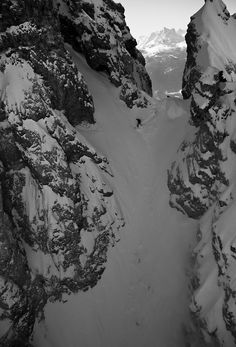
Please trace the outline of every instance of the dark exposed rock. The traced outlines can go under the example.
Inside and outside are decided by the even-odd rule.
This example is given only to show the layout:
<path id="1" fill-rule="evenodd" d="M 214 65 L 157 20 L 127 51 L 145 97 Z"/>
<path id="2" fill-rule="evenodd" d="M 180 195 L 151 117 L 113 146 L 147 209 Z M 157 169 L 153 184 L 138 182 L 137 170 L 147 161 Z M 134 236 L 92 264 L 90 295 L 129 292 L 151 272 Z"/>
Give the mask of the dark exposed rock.
<path id="1" fill-rule="evenodd" d="M 191 94 L 196 84 L 201 76 L 201 74 L 197 65 L 196 60 L 196 56 L 198 51 L 200 47 L 199 38 L 199 36 L 195 27 L 194 21 L 192 20 L 188 26 L 187 34 L 186 34 L 185 38 L 187 45 L 187 59 L 183 76 L 182 87 L 182 94 L 184 99 L 187 99 L 191 97 Z"/>

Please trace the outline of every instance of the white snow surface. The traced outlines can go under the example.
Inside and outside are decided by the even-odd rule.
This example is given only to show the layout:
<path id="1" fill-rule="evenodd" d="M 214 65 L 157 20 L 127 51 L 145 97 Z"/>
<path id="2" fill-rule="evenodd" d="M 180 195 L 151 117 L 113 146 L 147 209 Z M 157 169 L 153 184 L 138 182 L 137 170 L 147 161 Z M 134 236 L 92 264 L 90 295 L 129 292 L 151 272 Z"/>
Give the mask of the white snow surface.
<path id="1" fill-rule="evenodd" d="M 189 251 L 195 241 L 194 237 L 196 224 L 168 206 L 169 193 L 167 186 L 167 169 L 175 156 L 177 148 L 184 137 L 187 120 L 186 112 L 181 113 L 179 104 L 184 101 L 177 101 L 178 116 L 174 116 L 174 101 L 169 105 L 168 99 L 158 104 L 154 110 L 130 110 L 119 98 L 119 90 L 111 85 L 105 76 L 90 69 L 82 57 L 68 46 L 79 69 L 83 74 L 94 99 L 97 126 L 90 129 L 79 127 L 79 130 L 97 150 L 107 156 L 114 174 L 110 184 L 113 188 L 124 215 L 126 226 L 120 233 L 120 241 L 109 251 L 107 267 L 100 281 L 93 289 L 73 295 L 64 297 L 65 303 L 48 303 L 45 310 L 45 321 L 36 325 L 34 335 L 34 346 L 39 347 L 120 347 L 184 347 L 183 325 L 188 323 L 188 295 L 186 270 L 189 259 Z M 142 118 L 143 126 L 136 128 L 136 118 Z M 169 108 L 169 116 L 164 112 Z"/>

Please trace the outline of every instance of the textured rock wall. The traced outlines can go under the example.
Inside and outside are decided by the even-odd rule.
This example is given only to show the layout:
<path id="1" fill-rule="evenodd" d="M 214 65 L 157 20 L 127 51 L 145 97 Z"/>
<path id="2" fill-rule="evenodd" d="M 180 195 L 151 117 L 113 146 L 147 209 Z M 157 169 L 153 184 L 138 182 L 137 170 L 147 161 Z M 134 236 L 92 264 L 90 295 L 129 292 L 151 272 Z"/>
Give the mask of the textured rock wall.
<path id="1" fill-rule="evenodd" d="M 120 87 L 120 98 L 125 101 L 128 107 L 132 108 L 134 105 L 144 107 L 151 101 L 148 95 L 152 96 L 152 88 L 150 78 L 145 69 L 145 60 L 141 53 L 136 49 L 137 41 L 131 36 L 130 31 L 125 22 L 124 9 L 121 4 L 118 4 L 110 0 L 92 1 L 81 1 L 77 2 L 60 0 L 59 4 L 59 8 L 61 28 L 65 41 L 71 44 L 75 50 L 85 55 L 87 62 L 93 69 L 106 72 L 110 80 L 115 86 Z"/>
<path id="2" fill-rule="evenodd" d="M 115 244 L 117 233 L 123 224 L 122 218 L 111 189 L 106 182 L 106 175 L 112 176 L 107 159 L 100 155 L 96 151 L 77 130 L 74 126 L 83 122 L 94 123 L 94 108 L 93 101 L 82 75 L 78 71 L 64 47 L 64 42 L 60 32 L 58 13 L 52 1 L 17 1 L 5 0 L 0 3 L 0 181 L 0 315 L 1 322 L 0 347 L 29 346 L 35 320 L 43 318 L 43 309 L 47 301 L 61 300 L 64 293 L 75 293 L 81 290 L 85 291 L 96 285 L 105 268 L 108 249 Z"/>
<path id="3" fill-rule="evenodd" d="M 236 121 L 235 117 L 236 107 L 236 78 L 235 41 L 236 25 L 235 16 L 230 16 L 225 6 L 221 0 L 206 0 L 204 7 L 192 17 L 186 37 L 188 48 L 188 56 L 183 79 L 183 97 L 190 100 L 190 120 L 186 137 L 178 150 L 177 157 L 168 174 L 168 185 L 171 193 L 170 204 L 192 218 L 199 219 L 198 245 L 193 253 L 194 267 L 194 272 L 191 279 L 192 295 L 192 301 L 190 307 L 198 331 L 201 335 L 201 345 L 233 347 L 236 342 L 236 317 L 235 250 L 235 178 L 236 160 L 235 141 Z"/>

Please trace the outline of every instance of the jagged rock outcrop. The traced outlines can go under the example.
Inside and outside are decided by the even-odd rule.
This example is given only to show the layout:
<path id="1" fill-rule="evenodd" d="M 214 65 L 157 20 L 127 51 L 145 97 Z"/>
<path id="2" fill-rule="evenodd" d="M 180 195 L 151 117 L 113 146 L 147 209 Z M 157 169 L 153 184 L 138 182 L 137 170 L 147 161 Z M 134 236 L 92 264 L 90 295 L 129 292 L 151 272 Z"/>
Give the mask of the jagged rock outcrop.
<path id="1" fill-rule="evenodd" d="M 0 184 L 0 320 L 4 323 L 0 333 L 0 347 L 29 346 L 35 320 L 43 318 L 43 309 L 47 301 L 61 300 L 64 293 L 69 294 L 87 290 L 96 285 L 104 270 L 109 247 L 113 246 L 117 239 L 116 235 L 123 224 L 122 218 L 111 189 L 106 182 L 106 175 L 112 176 L 107 159 L 100 155 L 96 151 L 77 130 L 74 126 L 83 122 L 94 123 L 94 108 L 93 101 L 82 75 L 78 71 L 64 45 L 57 12 L 53 1 L 42 0 L 38 1 L 19 1 L 3 0 L 0 5 Z"/>
<path id="2" fill-rule="evenodd" d="M 124 9 L 121 4 L 113 2 L 112 0 L 92 1 L 71 1 L 60 0 L 58 3 L 59 9 L 61 28 L 65 41 L 71 44 L 75 50 L 85 55 L 87 62 L 93 69 L 106 72 L 110 80 L 115 86 L 120 87 L 120 98 L 131 108 L 135 105 L 141 107 L 145 107 L 150 101 L 148 95 L 152 96 L 152 91 L 151 80 L 145 69 L 145 60 L 141 53 L 136 49 L 137 41 L 131 36 L 130 31 L 125 22 Z"/>
<path id="3" fill-rule="evenodd" d="M 235 241 L 236 237 L 235 226 L 235 176 L 236 162 L 235 142 L 236 124 L 235 120 L 236 110 L 236 46 L 235 42 L 236 26 L 235 16 L 231 16 L 221 0 L 206 0 L 204 6 L 192 17 L 186 38 L 188 46 L 188 58 L 185 69 L 183 81 L 183 98 L 191 100 L 190 113 L 190 122 L 186 138 L 180 146 L 176 160 L 172 165 L 168 175 L 168 184 L 171 194 L 171 205 L 192 218 L 199 219 L 198 244 L 193 254 L 195 266 L 192 281 L 192 302 L 190 307 L 197 327 L 202 339 L 201 345 L 233 347 L 236 343 L 236 292 Z"/>

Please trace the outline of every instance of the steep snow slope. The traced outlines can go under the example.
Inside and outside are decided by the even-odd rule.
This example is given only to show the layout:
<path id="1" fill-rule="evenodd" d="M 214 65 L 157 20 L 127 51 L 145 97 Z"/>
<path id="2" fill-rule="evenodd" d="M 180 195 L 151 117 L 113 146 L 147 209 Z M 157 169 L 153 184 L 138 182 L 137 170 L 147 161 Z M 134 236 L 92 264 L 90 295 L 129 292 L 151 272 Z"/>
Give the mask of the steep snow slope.
<path id="1" fill-rule="evenodd" d="M 188 319 L 187 283 L 185 273 L 189 246 L 193 239 L 195 224 L 168 207 L 168 191 L 166 185 L 166 171 L 185 132 L 186 115 L 182 114 L 182 104 L 178 106 L 175 101 L 164 102 L 151 111 L 143 110 L 128 110 L 125 104 L 119 100 L 118 90 L 110 84 L 104 76 L 91 70 L 81 56 L 72 51 L 73 58 L 85 78 L 94 100 L 97 125 L 93 128 L 80 130 L 87 139 L 109 159 L 115 177 L 111 184 L 123 210 L 126 226 L 121 235 L 121 239 L 114 249 L 111 249 L 106 270 L 101 281 L 92 290 L 65 298 L 67 302 L 47 305 L 45 312 L 46 320 L 35 328 L 35 347 L 93 347 L 125 347 L 135 346 L 184 347 L 183 325 Z M 137 116 L 145 119 L 144 126 L 139 129 L 135 128 Z M 169 118 L 164 114 L 165 107 Z"/>

